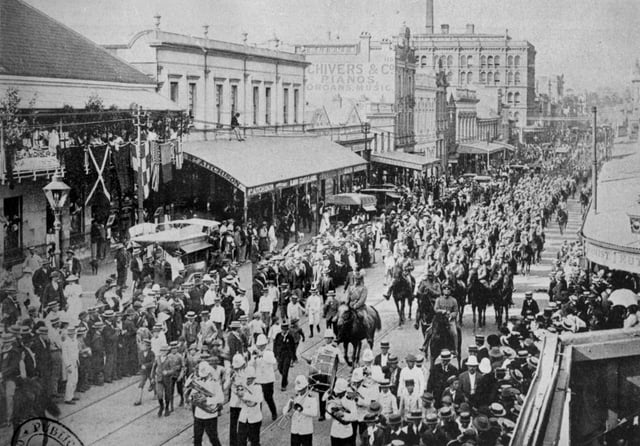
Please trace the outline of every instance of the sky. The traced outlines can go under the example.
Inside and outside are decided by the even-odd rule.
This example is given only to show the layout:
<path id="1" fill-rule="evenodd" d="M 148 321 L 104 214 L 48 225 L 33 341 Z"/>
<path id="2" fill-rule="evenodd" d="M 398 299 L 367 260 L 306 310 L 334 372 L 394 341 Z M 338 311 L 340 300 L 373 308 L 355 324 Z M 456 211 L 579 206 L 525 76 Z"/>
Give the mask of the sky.
<path id="1" fill-rule="evenodd" d="M 396 35 L 404 22 L 413 33 L 423 32 L 425 24 L 425 0 L 24 0 L 98 43 L 123 43 L 140 30 L 152 28 L 155 14 L 161 14 L 161 29 L 202 37 L 203 25 L 209 25 L 209 38 L 241 43 L 243 32 L 247 32 L 249 42 L 263 44 L 275 35 L 284 43 L 301 43 L 326 40 L 328 31 L 344 41 L 355 41 L 362 31 L 369 31 L 375 40 Z M 619 91 L 629 86 L 636 59 L 640 57 L 640 0 L 434 0 L 435 27 L 438 32 L 442 23 L 450 24 L 451 32 L 463 32 L 467 23 L 473 23 L 477 33 L 504 33 L 506 28 L 514 39 L 530 41 L 536 48 L 536 75 L 565 74 L 566 87 L 577 91 L 594 90 L 609 87 Z"/>

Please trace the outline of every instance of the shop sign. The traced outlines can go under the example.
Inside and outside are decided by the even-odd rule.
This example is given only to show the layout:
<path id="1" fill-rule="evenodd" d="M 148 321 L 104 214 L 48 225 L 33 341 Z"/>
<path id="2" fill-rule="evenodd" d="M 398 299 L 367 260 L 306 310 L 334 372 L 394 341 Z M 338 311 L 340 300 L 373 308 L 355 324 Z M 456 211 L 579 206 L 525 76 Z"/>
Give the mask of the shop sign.
<path id="1" fill-rule="evenodd" d="M 247 193 L 249 196 L 258 195 L 264 193 L 268 193 L 272 191 L 273 191 L 273 184 L 267 184 L 269 185 L 265 185 L 254 187 L 248 189 Z"/>
<path id="2" fill-rule="evenodd" d="M 356 172 L 365 171 L 367 167 L 365 164 L 351 168 L 354 173 Z"/>
<path id="3" fill-rule="evenodd" d="M 345 168 L 340 172 L 342 176 L 343 175 L 349 174 L 353 173 L 354 169 L 353 167 L 348 167 L 350 168 Z"/>
<path id="4" fill-rule="evenodd" d="M 325 180 L 334 178 L 336 176 L 337 172 L 335 171 L 327 171 L 329 172 L 324 172 L 319 175 L 319 179 L 321 180 Z"/>
<path id="5" fill-rule="evenodd" d="M 585 244 L 585 253 L 587 258 L 594 263 L 605 266 L 612 269 L 620 270 L 638 274 L 640 274 L 640 253 L 631 253 L 609 248 L 600 247 L 587 241 Z"/>
<path id="6" fill-rule="evenodd" d="M 229 182 L 235 187 L 245 192 L 245 187 L 240 184 L 238 180 L 226 172 L 202 159 L 189 154 L 185 152 L 185 159 L 219 176 Z"/>
<path id="7" fill-rule="evenodd" d="M 284 182 L 279 182 L 275 184 L 275 189 L 283 189 L 289 187 L 290 183 L 289 181 L 282 181 Z"/>

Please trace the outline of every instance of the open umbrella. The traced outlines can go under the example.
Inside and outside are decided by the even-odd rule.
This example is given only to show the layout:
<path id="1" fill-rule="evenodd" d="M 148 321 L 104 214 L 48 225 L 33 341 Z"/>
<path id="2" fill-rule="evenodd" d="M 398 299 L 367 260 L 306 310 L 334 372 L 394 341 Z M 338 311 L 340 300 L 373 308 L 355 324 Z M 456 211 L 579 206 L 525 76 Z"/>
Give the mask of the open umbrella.
<path id="1" fill-rule="evenodd" d="M 630 305 L 634 305 L 638 304 L 638 296 L 632 290 L 628 289 L 617 289 L 612 292 L 608 299 L 611 305 L 611 306 L 620 305 L 625 307 L 629 307 Z"/>

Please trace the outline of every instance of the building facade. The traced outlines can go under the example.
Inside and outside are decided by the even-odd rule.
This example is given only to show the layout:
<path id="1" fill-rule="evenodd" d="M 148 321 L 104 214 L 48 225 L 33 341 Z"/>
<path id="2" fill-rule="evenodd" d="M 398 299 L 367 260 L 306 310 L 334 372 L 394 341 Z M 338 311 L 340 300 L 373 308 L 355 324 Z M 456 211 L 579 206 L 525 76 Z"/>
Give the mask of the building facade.
<path id="1" fill-rule="evenodd" d="M 308 65 L 304 56 L 276 49 L 260 48 L 248 44 L 245 37 L 244 45 L 208 39 L 208 28 L 204 27 L 203 37 L 195 37 L 162 31 L 160 27 L 160 17 L 156 16 L 155 29 L 141 31 L 125 44 L 104 45 L 107 49 L 149 75 L 157 84 L 158 92 L 189 112 L 197 130 L 229 129 L 232 115 L 240 112 L 240 125 L 247 127 L 303 124 L 305 110 L 305 69 Z"/>
<path id="2" fill-rule="evenodd" d="M 363 119 L 370 123 L 373 133 L 377 135 L 380 142 L 377 147 L 386 150 L 394 150 L 413 151 L 415 144 L 414 132 L 415 82 L 415 56 L 410 44 L 410 30 L 404 26 L 399 35 L 394 39 L 372 40 L 370 33 L 362 32 L 357 42 L 348 42 L 336 39 L 321 43 L 298 44 L 294 45 L 294 50 L 297 55 L 303 55 L 310 64 L 306 72 L 305 97 L 309 106 L 315 108 L 331 104 L 337 95 L 345 99 L 351 99 L 363 104 Z"/>
<path id="3" fill-rule="evenodd" d="M 440 33 L 416 34 L 412 36 L 411 44 L 415 48 L 417 71 L 431 73 L 444 70 L 450 87 L 473 89 L 477 91 L 484 89 L 497 92 L 499 90 L 504 102 L 509 105 L 510 118 L 514 119 L 519 127 L 525 128 L 535 115 L 535 60 L 536 52 L 534 47 L 530 42 L 513 40 L 506 31 L 504 35 L 478 34 L 472 24 L 467 25 L 465 33 L 451 33 L 448 25 L 442 24 Z"/>

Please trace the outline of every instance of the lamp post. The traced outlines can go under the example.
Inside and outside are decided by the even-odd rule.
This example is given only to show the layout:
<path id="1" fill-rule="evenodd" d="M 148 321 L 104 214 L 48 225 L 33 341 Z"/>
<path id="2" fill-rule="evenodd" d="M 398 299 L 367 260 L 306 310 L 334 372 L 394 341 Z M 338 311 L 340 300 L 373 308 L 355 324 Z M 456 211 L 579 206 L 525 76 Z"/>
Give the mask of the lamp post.
<path id="1" fill-rule="evenodd" d="M 53 176 L 51 182 L 44 187 L 43 190 L 46 198 L 54 213 L 54 229 L 56 233 L 57 245 L 55 256 L 61 265 L 62 262 L 61 256 L 62 254 L 61 222 L 61 212 L 69 195 L 70 187 L 62 181 L 62 177 L 57 171 Z"/>

